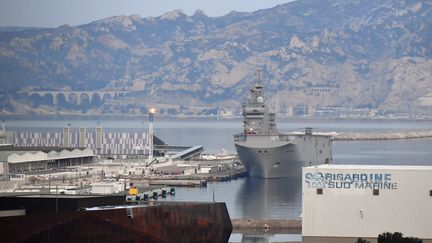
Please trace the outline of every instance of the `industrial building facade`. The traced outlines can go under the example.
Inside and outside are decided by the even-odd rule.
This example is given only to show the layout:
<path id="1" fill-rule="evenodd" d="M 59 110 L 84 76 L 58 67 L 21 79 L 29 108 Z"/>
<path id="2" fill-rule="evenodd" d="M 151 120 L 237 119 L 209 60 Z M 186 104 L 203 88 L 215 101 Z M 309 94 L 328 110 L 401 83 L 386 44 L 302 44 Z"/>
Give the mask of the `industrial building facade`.
<path id="1" fill-rule="evenodd" d="M 17 146 L 25 147 L 40 146 L 82 147 L 91 148 L 95 154 L 111 155 L 124 154 L 143 154 L 143 149 L 145 149 L 148 144 L 148 133 L 126 132 L 113 132 L 105 131 L 100 127 L 93 129 L 79 128 L 79 130 L 67 127 L 63 129 L 63 132 L 12 132 L 8 142 Z"/>
<path id="2" fill-rule="evenodd" d="M 432 239 L 431 221 L 432 217 L 432 166 L 383 166 L 361 165 L 321 165 L 303 168 L 302 187 L 302 233 L 304 238 L 312 237 L 333 237 L 338 238 L 343 237 L 354 238 L 359 237 L 376 239 L 379 234 L 386 232 L 400 232 L 407 236 L 417 237 L 421 239 Z"/>
<path id="3" fill-rule="evenodd" d="M 70 166 L 75 166 L 96 163 L 96 157 L 91 149 L 85 148 L 71 148 L 49 147 L 24 147 L 0 146 L 0 162 L 2 165 L 2 173 L 25 173 L 63 168 Z"/>

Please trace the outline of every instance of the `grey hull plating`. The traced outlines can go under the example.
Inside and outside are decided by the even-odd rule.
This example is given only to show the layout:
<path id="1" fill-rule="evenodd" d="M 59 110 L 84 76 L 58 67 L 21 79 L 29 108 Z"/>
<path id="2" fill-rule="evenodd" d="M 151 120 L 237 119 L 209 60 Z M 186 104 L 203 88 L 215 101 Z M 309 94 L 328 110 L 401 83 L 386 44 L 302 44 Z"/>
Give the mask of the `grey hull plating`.
<path id="1" fill-rule="evenodd" d="M 240 160 L 243 162 L 248 172 L 249 176 L 255 177 L 270 178 L 277 178 L 290 176 L 294 176 L 302 173 L 297 173 L 296 166 L 294 166 L 296 162 L 295 157 L 296 156 L 295 149 L 295 145 L 291 144 L 288 144 L 277 147 L 272 147 L 252 148 L 240 145 L 241 144 L 234 144 L 238 152 Z"/>
<path id="2" fill-rule="evenodd" d="M 255 136 L 250 135 L 246 136 L 236 136 L 235 147 L 241 161 L 245 166 L 250 176 L 254 177 L 267 178 L 296 177 L 301 177 L 301 167 L 308 166 L 331 162 L 331 142 L 330 138 L 326 136 L 308 135 L 291 135 L 269 136 Z"/>

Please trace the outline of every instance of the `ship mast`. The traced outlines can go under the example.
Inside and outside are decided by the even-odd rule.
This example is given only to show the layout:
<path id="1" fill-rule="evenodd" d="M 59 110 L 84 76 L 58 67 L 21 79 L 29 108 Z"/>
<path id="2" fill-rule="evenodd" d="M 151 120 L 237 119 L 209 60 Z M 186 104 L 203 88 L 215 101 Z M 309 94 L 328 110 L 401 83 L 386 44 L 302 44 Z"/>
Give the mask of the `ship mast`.
<path id="1" fill-rule="evenodd" d="M 262 69 L 260 68 L 258 68 L 255 73 L 255 77 L 257 82 L 257 86 L 258 85 L 262 86 L 263 84 L 263 76 Z"/>

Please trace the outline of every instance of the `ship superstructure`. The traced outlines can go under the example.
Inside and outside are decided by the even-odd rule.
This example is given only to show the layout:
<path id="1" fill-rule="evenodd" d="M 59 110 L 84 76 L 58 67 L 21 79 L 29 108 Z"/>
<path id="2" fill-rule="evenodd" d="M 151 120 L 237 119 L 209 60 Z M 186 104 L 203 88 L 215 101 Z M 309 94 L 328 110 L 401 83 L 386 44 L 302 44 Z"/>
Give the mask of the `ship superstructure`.
<path id="1" fill-rule="evenodd" d="M 326 135 L 318 135 L 312 134 L 312 128 L 306 128 L 305 133 L 280 133 L 277 128 L 276 123 L 276 114 L 266 105 L 263 84 L 259 80 L 250 90 L 249 96 L 244 103 L 242 108 L 243 120 L 243 131 L 239 134 L 234 135 L 234 144 L 240 159 L 248 171 L 249 176 L 265 178 L 296 177 L 301 177 L 301 167 L 327 163 L 332 161 L 331 141 L 331 137 Z"/>

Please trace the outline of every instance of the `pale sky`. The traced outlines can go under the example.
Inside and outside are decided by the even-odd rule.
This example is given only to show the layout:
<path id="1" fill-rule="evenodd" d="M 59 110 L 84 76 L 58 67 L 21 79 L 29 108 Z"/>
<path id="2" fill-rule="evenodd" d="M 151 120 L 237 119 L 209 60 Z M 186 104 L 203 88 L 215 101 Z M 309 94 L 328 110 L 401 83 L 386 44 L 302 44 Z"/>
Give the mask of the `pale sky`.
<path id="1" fill-rule="evenodd" d="M 57 27 L 64 24 L 75 25 L 85 24 L 95 20 L 113 16 L 138 14 L 142 17 L 159 16 L 167 12 L 177 9 L 182 9 L 185 14 L 192 15 L 197 9 L 201 9 L 209 16 L 221 16 L 227 14 L 232 10 L 246 12 L 251 12 L 260 9 L 264 9 L 273 7 L 277 5 L 292 1 L 293 0 L 0 0 L 0 26 L 26 26 L 49 27 Z"/>

